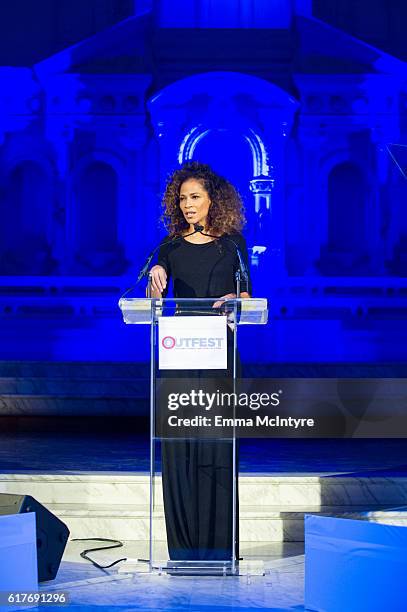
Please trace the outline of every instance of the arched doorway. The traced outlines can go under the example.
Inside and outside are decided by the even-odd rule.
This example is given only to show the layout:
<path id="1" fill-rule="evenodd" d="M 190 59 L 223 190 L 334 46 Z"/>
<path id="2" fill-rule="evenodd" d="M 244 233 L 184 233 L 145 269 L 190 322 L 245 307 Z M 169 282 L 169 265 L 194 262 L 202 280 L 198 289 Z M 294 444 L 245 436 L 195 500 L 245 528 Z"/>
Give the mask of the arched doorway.
<path id="1" fill-rule="evenodd" d="M 366 187 L 363 174 L 359 166 L 352 162 L 346 161 L 333 167 L 328 177 L 328 244 L 330 249 L 337 252 L 363 252 L 366 242 L 366 224 L 365 220 L 366 210 Z"/>
<path id="2" fill-rule="evenodd" d="M 32 160 L 22 160 L 8 174 L 4 188 L 1 205 L 0 246 L 0 274 L 13 275 L 46 275 L 51 274 L 55 271 L 56 263 L 52 256 L 51 247 L 49 236 L 52 199 L 52 191 L 50 178 L 40 163 Z"/>
<path id="3" fill-rule="evenodd" d="M 72 239 L 74 255 L 73 269 L 76 273 L 104 275 L 117 274 L 122 272 L 119 261 L 118 220 L 118 181 L 115 169 L 107 162 L 100 160 L 91 160 L 83 167 L 75 177 L 73 192 L 74 196 L 73 217 L 71 225 L 75 230 Z"/>

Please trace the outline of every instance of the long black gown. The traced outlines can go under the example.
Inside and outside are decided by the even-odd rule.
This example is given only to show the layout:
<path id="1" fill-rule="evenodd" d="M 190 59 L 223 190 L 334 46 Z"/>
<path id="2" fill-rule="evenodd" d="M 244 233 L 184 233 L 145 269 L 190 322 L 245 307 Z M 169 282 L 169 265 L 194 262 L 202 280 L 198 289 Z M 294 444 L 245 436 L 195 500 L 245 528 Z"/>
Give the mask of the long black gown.
<path id="1" fill-rule="evenodd" d="M 238 559 L 238 523 L 236 527 L 236 541 L 232 543 L 233 463 L 232 441 L 220 440 L 162 440 L 162 471 L 164 506 L 169 554 L 171 560 L 231 560 L 234 553 Z M 174 297 L 186 298 L 205 297 L 217 297 L 236 292 L 235 273 L 239 265 L 235 246 L 224 237 L 209 243 L 203 244 L 191 243 L 183 239 L 172 244 L 163 244 L 159 252 L 158 263 L 166 269 L 168 277 L 172 277 Z M 232 335 L 228 329 L 228 370 L 210 370 L 210 377 L 231 376 L 232 352 L 233 348 Z M 208 372 L 186 370 L 182 371 L 166 371 L 165 376 L 196 378 L 208 376 Z M 248 268 L 248 260 L 246 244 L 242 234 L 234 234 L 229 237 L 238 245 Z M 251 286 L 241 284 L 241 291 L 251 292 Z"/>

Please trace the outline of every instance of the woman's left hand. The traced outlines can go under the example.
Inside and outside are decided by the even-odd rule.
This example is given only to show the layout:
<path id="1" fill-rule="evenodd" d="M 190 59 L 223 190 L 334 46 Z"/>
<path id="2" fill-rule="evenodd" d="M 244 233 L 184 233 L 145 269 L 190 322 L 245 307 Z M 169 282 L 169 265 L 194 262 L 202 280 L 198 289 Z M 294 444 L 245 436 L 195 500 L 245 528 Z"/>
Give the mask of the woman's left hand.
<path id="1" fill-rule="evenodd" d="M 230 293 L 223 296 L 217 301 L 213 304 L 212 308 L 217 308 L 221 307 L 224 302 L 228 299 L 232 299 L 237 297 L 238 296 L 234 293 Z"/>
<path id="2" fill-rule="evenodd" d="M 223 296 L 217 301 L 213 304 L 212 308 L 218 308 L 224 304 L 226 300 L 231 299 L 237 298 L 237 295 L 234 293 L 230 293 Z M 250 298 L 251 296 L 246 292 L 242 292 L 241 291 L 240 298 Z"/>

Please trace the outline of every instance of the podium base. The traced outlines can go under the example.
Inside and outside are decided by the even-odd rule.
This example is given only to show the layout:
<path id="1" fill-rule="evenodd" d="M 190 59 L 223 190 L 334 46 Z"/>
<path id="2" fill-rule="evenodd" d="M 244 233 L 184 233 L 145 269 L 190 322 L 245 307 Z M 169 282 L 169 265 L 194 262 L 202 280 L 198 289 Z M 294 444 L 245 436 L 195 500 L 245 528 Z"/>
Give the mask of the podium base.
<path id="1" fill-rule="evenodd" d="M 264 561 L 260 560 L 243 560 L 236 563 L 234 568 L 232 568 L 232 561 L 155 561 L 150 568 L 149 562 L 128 558 L 125 562 L 121 564 L 118 573 L 141 574 L 149 573 L 157 575 L 180 576 L 216 576 L 220 577 L 233 576 L 265 576 Z"/>

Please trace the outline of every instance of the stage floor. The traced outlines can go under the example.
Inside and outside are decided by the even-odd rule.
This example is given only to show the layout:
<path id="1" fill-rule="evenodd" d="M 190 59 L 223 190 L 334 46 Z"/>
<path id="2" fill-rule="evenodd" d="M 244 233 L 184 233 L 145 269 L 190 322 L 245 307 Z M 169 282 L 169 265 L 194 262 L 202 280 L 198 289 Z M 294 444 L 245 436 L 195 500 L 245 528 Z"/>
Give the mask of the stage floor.
<path id="1" fill-rule="evenodd" d="M 69 542 L 55 582 L 41 584 L 41 591 L 52 592 L 64 590 L 69 592 L 72 609 L 86 612 L 97 609 L 108 611 L 116 610 L 146 612 L 160 610 L 194 612 L 264 609 L 280 612 L 304 610 L 304 543 L 300 541 L 263 541 L 263 537 L 255 543 L 241 541 L 241 554 L 245 560 L 264 559 L 265 575 L 233 577 L 189 577 L 142 574 L 132 575 L 118 572 L 118 566 L 105 570 L 98 569 L 79 556 L 82 549 L 98 546 L 97 542 Z M 383 490 L 401 491 L 405 505 L 405 485 L 398 485 L 407 475 L 407 440 L 279 440 L 241 440 L 240 445 L 240 470 L 243 475 L 266 476 L 267 480 L 297 474 L 304 486 L 294 483 L 293 488 L 300 496 L 311 491 L 312 487 L 306 481 L 306 475 L 333 476 L 334 483 L 328 477 L 328 489 L 343 477 L 349 485 L 338 482 L 338 489 L 343 491 L 343 505 L 356 482 L 364 494 L 370 495 L 364 479 L 376 481 Z M 104 472 L 115 485 L 129 473 L 146 479 L 149 466 L 149 440 L 146 434 L 101 433 L 21 432 L 3 431 L 0 435 L 0 475 L 4 474 L 3 485 L 15 480 L 14 475 L 22 474 L 20 486 L 25 488 L 27 478 L 40 487 L 47 482 L 47 475 L 60 474 L 69 479 L 68 474 L 78 474 L 76 486 L 81 487 L 81 478 L 101 478 Z M 145 558 L 148 549 L 146 541 L 127 541 L 124 536 L 124 547 L 103 552 L 93 553 L 93 558 L 102 565 L 124 557 Z M 289 514 L 286 507 L 286 513 L 274 519 L 285 524 L 283 531 L 287 534 Z M 302 523 L 302 508 L 291 508 L 295 520 Z M 96 530 L 102 536 L 107 536 L 103 520 Z M 62 502 L 66 495 L 64 482 L 60 485 Z M 82 508 L 80 497 L 71 500 Z M 57 490 L 51 487 L 49 493 L 51 499 Z M 315 489 L 322 483 L 312 483 Z M 335 496 L 331 503 L 339 503 Z M 86 520 L 80 517 L 79 525 Z"/>
<path id="2" fill-rule="evenodd" d="M 265 576 L 256 575 L 235 577 L 178 577 L 163 575 L 131 575 L 119 573 L 116 567 L 101 571 L 79 557 L 79 553 L 89 543 L 69 542 L 67 549 L 57 577 L 52 583 L 42 583 L 41 591 L 50 592 L 65 590 L 69 592 L 71 605 L 75 610 L 92 611 L 97 606 L 105 611 L 116 610 L 146 612 L 161 610 L 193 612 L 214 611 L 250 610 L 257 608 L 281 612 L 291 610 L 304 610 L 304 566 L 303 543 L 286 543 L 269 545 L 263 556 L 265 563 Z M 92 554 L 100 564 L 107 564 L 124 556 L 137 557 L 140 553 L 140 545 L 133 542 L 126 542 L 123 548 Z M 250 558 L 250 549 L 241 551 L 246 560 Z"/>
<path id="3" fill-rule="evenodd" d="M 149 442 L 147 434 L 98 433 L 26 432 L 0 432 L 0 473 L 33 472 L 57 473 L 62 472 L 149 472 Z M 324 439 L 318 440 L 284 439 L 244 439 L 239 442 L 239 470 L 243 473 L 265 474 L 270 473 L 334 473 L 359 475 L 376 473 L 382 475 L 407 475 L 407 439 Z"/>

